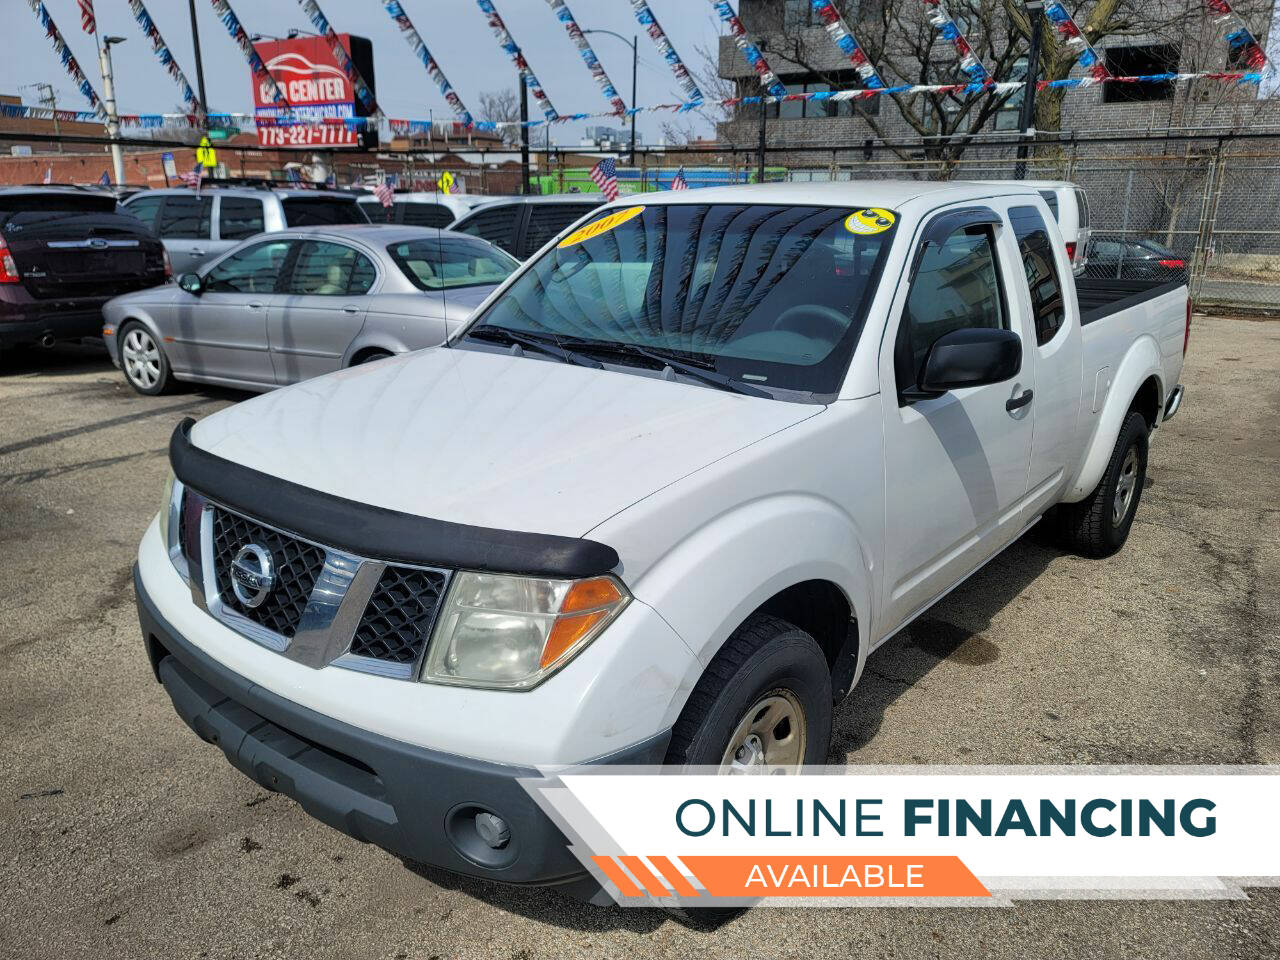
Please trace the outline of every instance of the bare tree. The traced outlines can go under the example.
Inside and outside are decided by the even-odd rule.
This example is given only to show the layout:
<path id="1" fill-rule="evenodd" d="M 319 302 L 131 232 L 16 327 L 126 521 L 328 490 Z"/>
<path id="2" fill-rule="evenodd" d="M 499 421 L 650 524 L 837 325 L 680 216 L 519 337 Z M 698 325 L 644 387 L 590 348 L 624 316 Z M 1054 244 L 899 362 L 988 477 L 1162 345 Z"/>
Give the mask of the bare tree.
<path id="1" fill-rule="evenodd" d="M 698 111 L 703 118 L 711 123 L 714 129 L 720 123 L 730 119 L 732 111 L 719 102 L 735 96 L 736 86 L 733 80 L 721 76 L 719 72 L 718 48 L 706 43 L 700 43 L 693 46 L 694 57 L 690 71 L 703 93 L 708 104 Z M 663 121 L 661 128 L 664 139 L 670 144 L 682 145 L 698 139 L 699 134 L 693 121 Z"/>
<path id="2" fill-rule="evenodd" d="M 517 123 L 520 119 L 520 95 L 518 89 L 506 88 L 479 93 L 478 102 L 481 115 L 485 120 L 509 123 Z M 519 127 L 511 126 L 498 127 L 498 133 L 507 145 L 515 144 L 520 141 Z"/>

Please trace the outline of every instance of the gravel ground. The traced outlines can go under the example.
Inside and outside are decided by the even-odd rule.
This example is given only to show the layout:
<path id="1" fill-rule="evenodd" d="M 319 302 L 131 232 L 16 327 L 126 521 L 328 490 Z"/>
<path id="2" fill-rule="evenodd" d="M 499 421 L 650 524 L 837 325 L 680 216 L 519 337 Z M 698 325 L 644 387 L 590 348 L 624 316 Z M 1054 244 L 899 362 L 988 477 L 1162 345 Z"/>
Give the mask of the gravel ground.
<path id="1" fill-rule="evenodd" d="M 135 617 L 129 568 L 141 533 L 158 506 L 168 437 L 177 418 L 208 415 L 242 396 L 206 388 L 159 398 L 137 397 L 96 348 L 67 347 L 0 357 L 0 955 L 19 957 L 358 957 L 362 958 L 638 956 L 897 957 L 1280 957 L 1280 888 L 1254 889 L 1248 899 L 1208 902 L 1023 902 L 1007 908 L 756 909 L 717 927 L 688 926 L 659 911 L 588 908 L 558 897 L 416 870 L 313 821 L 286 797 L 265 794 L 183 726 L 146 664 Z M 1106 561 L 1083 561 L 1025 538 L 873 656 L 863 682 L 837 714 L 832 759 L 861 763 L 1279 763 L 1280 437 L 1280 323 L 1199 318 L 1186 371 L 1187 403 L 1153 445 L 1149 482 L 1131 539 L 1120 555 Z"/>

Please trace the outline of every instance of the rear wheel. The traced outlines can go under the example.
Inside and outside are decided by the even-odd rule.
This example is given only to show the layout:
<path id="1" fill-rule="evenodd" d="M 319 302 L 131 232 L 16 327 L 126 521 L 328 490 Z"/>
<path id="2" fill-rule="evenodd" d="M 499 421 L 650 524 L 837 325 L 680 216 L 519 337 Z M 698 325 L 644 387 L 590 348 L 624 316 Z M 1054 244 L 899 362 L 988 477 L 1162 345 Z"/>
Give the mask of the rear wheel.
<path id="1" fill-rule="evenodd" d="M 1099 558 L 1114 554 L 1125 544 L 1133 523 L 1145 481 L 1148 452 L 1148 427 L 1145 419 L 1140 413 L 1130 412 L 1123 424 L 1104 475 L 1092 494 L 1080 503 L 1058 505 L 1051 520 L 1058 538 L 1067 548 L 1086 556 Z"/>
<path id="2" fill-rule="evenodd" d="M 145 395 L 157 395 L 167 392 L 172 386 L 172 379 L 167 358 L 151 331 L 138 321 L 130 321 L 121 329 L 119 342 L 121 365 L 127 380 L 136 391 Z"/>
<path id="3" fill-rule="evenodd" d="M 357 357 L 352 366 L 361 365 L 394 356 L 391 352 L 380 350 L 372 350 Z"/>

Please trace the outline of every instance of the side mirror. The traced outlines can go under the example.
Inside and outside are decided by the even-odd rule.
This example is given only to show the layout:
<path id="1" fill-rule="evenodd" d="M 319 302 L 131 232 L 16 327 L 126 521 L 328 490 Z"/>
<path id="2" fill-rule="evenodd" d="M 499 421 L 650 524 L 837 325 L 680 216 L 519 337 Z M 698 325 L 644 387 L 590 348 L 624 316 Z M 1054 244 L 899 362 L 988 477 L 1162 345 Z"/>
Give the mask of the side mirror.
<path id="1" fill-rule="evenodd" d="M 184 273 L 178 279 L 178 286 L 185 291 L 198 296 L 203 292 L 204 286 L 203 281 L 199 274 L 193 273 Z"/>
<path id="2" fill-rule="evenodd" d="M 1021 364 L 1021 339 L 1011 330 L 986 328 L 962 328 L 944 335 L 934 342 L 926 357 L 920 382 L 921 393 L 936 395 L 955 389 L 998 383 L 1011 379 L 1019 372 Z"/>

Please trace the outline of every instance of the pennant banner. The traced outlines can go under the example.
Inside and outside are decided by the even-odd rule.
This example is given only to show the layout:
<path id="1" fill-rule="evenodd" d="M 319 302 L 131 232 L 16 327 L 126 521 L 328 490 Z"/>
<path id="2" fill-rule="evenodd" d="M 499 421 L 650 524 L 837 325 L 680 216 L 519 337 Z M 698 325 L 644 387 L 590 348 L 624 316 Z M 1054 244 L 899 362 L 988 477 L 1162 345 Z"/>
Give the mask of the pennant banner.
<path id="1" fill-rule="evenodd" d="M 785 88 L 771 68 L 760 50 L 748 37 L 744 27 L 727 0 L 712 0 L 712 5 L 716 10 L 722 22 L 726 25 L 747 62 L 760 78 L 761 85 L 765 87 L 772 96 L 781 98 L 786 96 Z"/>
<path id="2" fill-rule="evenodd" d="M 28 0 L 31 9 L 37 15 L 66 71 L 82 94 L 94 109 L 92 119 L 105 119 L 106 111 L 95 91 L 68 47 L 42 0 Z"/>
<path id="3" fill-rule="evenodd" d="M 645 30 L 665 60 L 671 68 L 687 100 L 693 104 L 703 100 L 703 94 L 667 37 L 645 0 L 630 0 L 638 22 Z"/>
<path id="4" fill-rule="evenodd" d="M 474 119 L 450 84 L 398 0 L 376 0 L 381 3 L 398 27 L 415 56 L 420 60 L 461 123 L 468 127 L 473 125 Z"/>
<path id="5" fill-rule="evenodd" d="M 477 4 L 486 17 L 488 23 L 503 50 L 509 55 L 523 79 L 525 85 L 540 107 L 547 121 L 554 122 L 560 118 L 550 100 L 506 26 L 491 0 L 476 0 Z"/>
<path id="6" fill-rule="evenodd" d="M 616 114 L 623 115 L 627 108 L 617 91 L 564 0 L 546 0 L 557 18 L 563 23 L 570 38 L 578 48 L 583 60 Z"/>
<path id="7" fill-rule="evenodd" d="M 883 82 L 861 46 L 847 26 L 831 0 L 811 0 L 812 8 L 836 46 L 847 56 L 867 88 L 877 88 L 885 86 Z"/>
<path id="8" fill-rule="evenodd" d="M 1067 46 L 1075 52 L 1075 59 L 1086 71 L 1089 77 L 1095 80 L 1107 80 L 1112 76 L 1071 15 L 1059 0 L 1053 0 L 1045 6 L 1045 14 Z"/>
<path id="9" fill-rule="evenodd" d="M 226 0 L 210 0 L 212 7 L 233 40 L 241 49 L 255 79 L 278 108 L 285 110 L 290 108 L 288 101 L 268 71 L 238 19 Z"/>
<path id="10" fill-rule="evenodd" d="M 144 33 L 150 40 L 159 61 L 179 87 L 183 100 L 193 113 L 199 115 L 205 110 L 160 34 L 152 18 L 141 0 L 128 0 L 135 19 Z"/>
<path id="11" fill-rule="evenodd" d="M 975 83 L 991 83 L 992 79 L 989 73 L 973 51 L 971 46 L 960 30 L 958 25 L 941 0 L 923 0 L 928 9 L 928 20 L 954 48 L 959 58 L 960 69 Z"/>
<path id="12" fill-rule="evenodd" d="M 376 117 L 379 110 L 372 92 L 365 82 L 336 33 L 315 0 L 298 0 L 301 6 L 315 28 L 328 42 L 335 60 L 352 86 L 359 100 L 369 114 Z"/>
<path id="13" fill-rule="evenodd" d="M 1254 70 L 1260 70 L 1269 65 L 1267 58 L 1261 46 L 1242 19 L 1237 15 L 1226 0 L 1206 0 L 1206 5 L 1212 22 L 1224 28 L 1228 44 L 1237 54 L 1243 64 Z"/>

